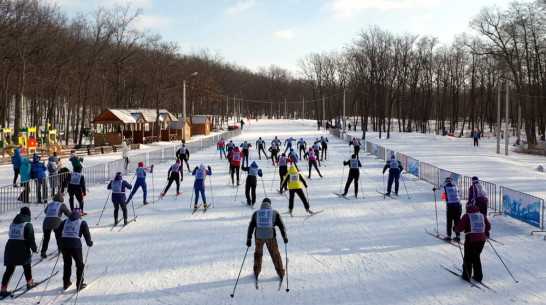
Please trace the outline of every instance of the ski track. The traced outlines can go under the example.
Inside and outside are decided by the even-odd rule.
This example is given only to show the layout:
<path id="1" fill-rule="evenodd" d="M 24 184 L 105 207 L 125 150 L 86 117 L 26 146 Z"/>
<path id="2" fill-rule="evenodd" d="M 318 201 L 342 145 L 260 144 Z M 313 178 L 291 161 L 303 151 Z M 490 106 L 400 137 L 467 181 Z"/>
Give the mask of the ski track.
<path id="1" fill-rule="evenodd" d="M 180 190 L 186 192 L 178 197 L 170 196 L 136 210 L 137 220 L 122 230 L 110 230 L 113 223 L 112 204 L 108 202 L 99 227 L 95 225 L 100 214 L 83 217 L 89 224 L 95 245 L 90 249 L 86 279 L 91 280 L 108 265 L 108 274 L 78 295 L 79 304 L 366 304 L 542 304 L 546 298 L 546 273 L 542 267 L 546 259 L 546 245 L 541 234 L 529 235 L 532 227 L 505 216 L 489 217 L 492 227 L 492 237 L 506 244 L 492 244 L 520 283 L 516 285 L 487 242 L 482 255 L 484 282 L 495 290 L 482 292 L 450 274 L 440 267 L 460 266 L 462 262 L 459 250 L 425 233 L 423 228 L 436 229 L 435 205 L 431 185 L 408 174 L 402 174 L 398 198 L 384 198 L 374 190 L 384 190 L 388 174 L 381 174 L 384 163 L 361 150 L 360 157 L 362 165 L 358 198 L 341 199 L 334 194 L 344 187 L 348 173 L 348 167 L 343 168 L 342 162 L 352 156 L 353 148 L 339 139 L 322 131 L 317 131 L 313 121 L 262 120 L 246 128 L 233 142 L 238 145 L 246 140 L 254 145 L 259 136 L 269 143 L 277 135 L 283 142 L 287 137 L 304 138 L 309 144 L 322 135 L 329 138 L 328 157 L 319 168 L 324 177 L 320 179 L 314 171 L 307 190 L 311 209 L 323 212 L 304 221 L 306 213 L 300 200 L 296 195 L 293 218 L 287 215 L 288 199 L 275 191 L 279 184 L 278 168 L 271 166 L 269 159 L 256 160 L 255 146 L 251 148 L 250 162 L 256 161 L 264 173 L 263 182 L 258 178 L 256 210 L 243 206 L 245 175 L 241 171 L 241 184 L 235 200 L 236 189 L 231 187 L 226 159 L 212 158 L 216 152 L 215 147 L 191 152 L 190 167 L 203 163 L 212 167 L 213 175 L 205 182 L 208 204 L 214 203 L 204 215 L 202 206 L 193 216 L 192 186 L 194 177 L 186 173 Z M 543 177 L 529 170 L 529 166 L 544 162 L 545 158 L 533 161 L 512 156 L 505 158 L 496 156 L 487 140 L 481 140 L 479 148 L 471 148 L 471 140 L 416 134 L 405 134 L 392 140 L 374 138 L 374 133 L 368 133 L 369 140 L 433 164 L 438 161 L 443 168 L 469 175 L 468 167 L 486 181 L 509 167 L 528 179 L 514 182 L 515 186 L 523 186 Z M 290 292 L 286 292 L 286 281 L 278 292 L 278 278 L 268 252 L 265 248 L 259 290 L 255 289 L 252 269 L 254 245 L 249 249 L 234 297 L 230 298 L 246 249 L 246 233 L 251 214 L 260 207 L 264 194 L 264 186 L 273 207 L 281 213 L 288 233 L 288 279 Z M 160 194 L 170 162 L 155 165 L 155 186 L 148 177 L 148 198 Z M 106 184 L 91 187 L 85 203 L 89 211 L 103 209 Z M 62 274 L 50 282 L 42 301 L 45 305 L 57 294 L 62 282 Z M 33 275 L 38 280 L 50 274 L 54 261 L 46 261 L 33 268 Z M 15 211 L 0 215 L 0 236 L 5 236 Z M 445 232 L 445 202 L 436 202 L 440 233 Z M 35 304 L 39 289 L 11 303 L 17 304 Z M 114 158 L 109 156 L 86 158 L 87 164 L 105 162 Z M 33 221 L 37 243 L 41 238 L 41 224 L 43 218 Z M 463 156 L 462 149 L 472 152 L 478 158 L 473 163 Z M 279 248 L 284 264 L 286 260 L 284 244 L 279 236 Z M 303 174 L 308 175 L 307 161 L 299 161 Z M 11 177 L 11 166 L 1 166 L 0 171 Z M 33 215 L 39 215 L 42 205 L 31 205 Z M 142 192 L 138 191 L 134 198 L 135 203 L 142 203 Z M 21 272 L 19 267 L 10 284 L 10 289 Z M 132 207 L 128 207 L 129 219 L 134 217 Z M 421 148 L 422 141 L 429 143 L 426 150 Z M 500 168 L 497 172 L 490 170 L 498 164 Z M 347 194 L 354 195 L 354 184 Z M 0 247 L 5 244 L 6 238 L 1 238 Z"/>

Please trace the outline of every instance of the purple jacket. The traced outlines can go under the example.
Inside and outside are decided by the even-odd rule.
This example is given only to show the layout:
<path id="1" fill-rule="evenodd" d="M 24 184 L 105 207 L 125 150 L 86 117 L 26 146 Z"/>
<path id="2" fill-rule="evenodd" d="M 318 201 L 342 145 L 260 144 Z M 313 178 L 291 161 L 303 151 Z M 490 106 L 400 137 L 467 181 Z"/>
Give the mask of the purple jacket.
<path id="1" fill-rule="evenodd" d="M 466 208 L 466 213 L 461 218 L 457 226 L 453 229 L 456 233 L 465 232 L 465 240 L 472 242 L 479 242 L 486 241 L 487 236 L 491 228 L 491 225 L 486 216 L 485 216 L 479 212 L 479 207 L 474 205 Z M 485 229 L 484 233 L 471 233 L 470 213 L 477 213 L 484 217 Z"/>
<path id="2" fill-rule="evenodd" d="M 125 193 L 126 189 L 132 189 L 132 185 L 126 181 L 122 179 L 122 174 L 118 172 L 116 175 L 115 179 L 108 184 L 107 188 L 108 190 L 112 190 L 112 183 L 115 181 L 122 181 L 121 183 L 121 187 L 120 192 L 112 192 L 112 196 L 111 194 L 113 204 L 114 203 L 121 203 L 126 202 L 126 195 Z"/>
<path id="3" fill-rule="evenodd" d="M 472 202 L 474 199 L 476 203 L 488 203 L 488 198 L 485 193 L 481 196 L 480 197 L 479 190 L 480 188 L 484 188 L 479 183 L 479 181 L 476 181 L 472 183 L 473 184 L 469 187 L 468 198 L 468 202 Z"/>

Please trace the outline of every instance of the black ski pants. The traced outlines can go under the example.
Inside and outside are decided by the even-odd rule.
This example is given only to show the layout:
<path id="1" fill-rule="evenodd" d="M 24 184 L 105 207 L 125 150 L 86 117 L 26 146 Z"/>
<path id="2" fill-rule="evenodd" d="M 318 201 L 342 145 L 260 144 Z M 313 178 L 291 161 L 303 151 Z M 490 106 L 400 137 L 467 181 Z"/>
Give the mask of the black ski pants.
<path id="1" fill-rule="evenodd" d="M 52 229 L 44 229 L 43 232 L 43 239 L 41 251 L 42 253 L 46 253 L 48 249 L 48 247 L 51 237 Z M 54 234 L 56 239 L 57 245 L 58 249 L 59 247 L 59 240 L 57 240 L 57 236 Z"/>
<path id="2" fill-rule="evenodd" d="M 255 183 L 251 183 L 247 182 L 245 185 L 245 195 L 247 200 L 247 204 L 250 205 L 254 205 L 256 201 L 256 188 L 257 184 Z"/>
<path id="3" fill-rule="evenodd" d="M 351 169 L 350 168 L 349 173 L 345 187 L 344 192 L 345 196 L 347 194 L 350 186 L 354 180 L 355 196 L 358 194 L 358 185 L 360 173 L 361 172 L 357 169 Z"/>
<path id="4" fill-rule="evenodd" d="M 79 204 L 79 207 L 83 214 L 84 209 L 84 205 L 83 196 L 81 192 L 73 193 L 74 192 L 69 192 L 69 202 L 71 210 L 72 211 L 74 211 L 74 198 L 75 196 Z"/>
<path id="5" fill-rule="evenodd" d="M 322 142 L 322 147 L 321 160 L 326 160 L 327 158 L 327 150 L 328 148 L 326 143 L 324 142 Z M 315 152 L 318 158 L 318 151 L 315 151 Z"/>
<path id="6" fill-rule="evenodd" d="M 476 281 L 481 282 L 483 278 L 483 276 L 480 256 L 485 244 L 485 241 L 475 242 L 471 242 L 465 239 L 464 248 L 463 271 L 463 278 L 467 280 L 474 274 L 473 276 Z M 467 270 L 469 274 L 467 274 Z"/>
<path id="7" fill-rule="evenodd" d="M 67 284 L 71 282 L 70 280 L 72 272 L 72 260 L 73 258 L 76 266 L 76 287 L 79 287 L 82 282 L 83 284 L 83 280 L 84 264 L 83 259 L 82 248 L 63 248 L 62 251 L 63 260 L 64 264 L 63 275 L 63 284 Z"/>
<path id="8" fill-rule="evenodd" d="M 289 209 L 290 211 L 293 210 L 295 194 L 298 194 L 299 197 L 303 203 L 306 210 L 310 209 L 309 208 L 309 204 L 302 189 L 300 188 L 298 189 L 290 189 L 289 192 Z"/>
<path id="9" fill-rule="evenodd" d="M 263 153 L 267 160 L 268 158 L 268 157 L 264 149 L 264 146 L 262 145 L 258 145 L 258 151 L 260 161 L 261 159 L 261 152 L 263 152 Z"/>
<path id="10" fill-rule="evenodd" d="M 450 237 L 451 237 L 452 233 L 452 228 L 457 226 L 460 220 L 461 215 L 462 213 L 462 209 L 461 205 L 457 205 L 459 206 L 447 206 L 446 213 L 447 224 L 446 231 L 446 235 Z M 459 237 L 461 233 L 456 233 L 456 236 Z"/>
<path id="11" fill-rule="evenodd" d="M 283 165 L 279 166 L 280 185 L 279 188 L 282 186 L 282 182 L 284 178 L 288 172 L 287 166 L 286 165 Z M 282 189 L 278 189 L 281 191 L 282 191 Z"/>
<path id="12" fill-rule="evenodd" d="M 167 193 L 173 182 L 176 182 L 177 190 L 177 192 L 179 192 L 180 186 L 180 177 L 178 173 L 179 172 L 172 172 L 168 180 L 168 183 L 163 193 Z"/>
<path id="13" fill-rule="evenodd" d="M 118 220 L 118 215 L 120 206 L 121 207 L 123 215 L 123 219 L 126 221 L 128 216 L 127 205 L 127 203 L 125 202 L 121 202 L 119 203 L 115 202 L 113 203 L 114 207 L 114 216 L 116 223 Z"/>
<path id="14" fill-rule="evenodd" d="M 1 285 L 3 286 L 7 286 L 15 270 L 16 266 L 12 265 L 14 266 L 6 266 L 6 270 L 3 276 Z M 32 275 L 31 266 L 30 264 L 26 265 L 23 265 L 23 269 L 26 281 L 27 280 L 28 281 L 32 279 Z"/>
<path id="15" fill-rule="evenodd" d="M 305 147 L 304 145 L 300 145 L 299 148 L 299 158 L 301 161 L 302 152 L 302 150 L 305 155 L 306 150 L 305 152 Z"/>
<path id="16" fill-rule="evenodd" d="M 235 184 L 234 177 L 235 174 L 237 179 L 237 184 L 239 184 L 240 178 L 239 179 L 240 166 L 230 165 L 230 173 L 232 184 Z"/>
<path id="17" fill-rule="evenodd" d="M 317 172 L 322 179 L 322 176 L 319 169 L 318 168 L 317 164 L 317 160 L 310 160 L 308 161 L 309 173 L 309 178 L 311 178 L 311 170 L 313 166 Z"/>

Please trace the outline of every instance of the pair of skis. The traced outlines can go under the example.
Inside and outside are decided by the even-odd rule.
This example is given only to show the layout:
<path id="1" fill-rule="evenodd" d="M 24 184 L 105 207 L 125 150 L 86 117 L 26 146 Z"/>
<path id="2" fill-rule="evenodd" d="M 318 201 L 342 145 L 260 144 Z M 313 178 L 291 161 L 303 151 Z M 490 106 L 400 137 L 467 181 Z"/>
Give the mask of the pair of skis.
<path id="1" fill-rule="evenodd" d="M 64 304 L 68 303 L 71 299 L 78 295 L 83 290 L 88 288 L 91 284 L 101 278 L 107 273 L 108 267 L 106 267 L 104 271 L 103 271 L 96 277 L 92 280 L 90 282 L 86 283 L 87 287 L 79 291 L 77 289 L 70 294 L 63 302 L 63 304 Z M 66 292 L 74 285 L 70 285 L 67 289 L 62 289 L 57 295 L 49 304 L 54 303 L 55 303 L 65 295 L 66 295 Z"/>
<path id="2" fill-rule="evenodd" d="M 278 291 L 280 291 L 282 287 L 284 279 L 284 277 L 279 280 L 278 289 Z M 255 283 L 255 287 L 258 291 L 259 287 L 259 280 L 256 276 Z"/>
<path id="3" fill-rule="evenodd" d="M 43 283 L 47 281 L 52 277 L 58 274 L 59 271 L 57 270 L 50 276 L 36 283 L 36 286 L 34 286 L 25 290 L 22 289 L 24 289 L 26 285 L 24 284 L 13 291 L 12 291 L 10 295 L 8 295 L 0 297 L 0 300 L 2 300 L 9 296 L 13 299 L 19 298 L 21 296 L 25 294 L 29 291 L 33 289 Z"/>
<path id="4" fill-rule="evenodd" d="M 192 213 L 192 215 L 196 213 L 199 209 L 201 206 L 201 204 L 199 204 L 196 209 L 195 207 Z M 203 214 L 207 212 L 208 208 L 203 210 Z M 210 209 L 210 206 L 209 207 Z"/>
<path id="5" fill-rule="evenodd" d="M 462 277 L 462 271 L 459 267 L 454 267 L 454 269 L 458 271 L 458 273 L 453 270 L 442 265 L 441 267 L 450 273 L 456 276 L 465 281 L 469 282 L 472 287 L 479 289 L 483 291 L 488 290 L 494 292 L 495 292 L 491 287 L 487 285 L 482 282 L 479 282 L 473 279 L 471 279 L 468 281 Z"/>

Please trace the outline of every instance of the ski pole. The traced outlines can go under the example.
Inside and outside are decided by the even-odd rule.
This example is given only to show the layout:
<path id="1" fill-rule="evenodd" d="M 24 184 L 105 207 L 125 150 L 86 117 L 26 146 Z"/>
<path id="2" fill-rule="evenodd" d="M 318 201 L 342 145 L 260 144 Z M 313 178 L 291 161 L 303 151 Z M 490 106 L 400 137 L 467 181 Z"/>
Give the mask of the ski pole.
<path id="1" fill-rule="evenodd" d="M 133 211 L 133 215 L 136 220 L 137 215 L 136 217 L 136 215 L 134 205 L 134 200 L 131 200 L 131 203 Z"/>
<path id="2" fill-rule="evenodd" d="M 235 291 L 238 283 L 238 281 L 240 277 L 244 263 L 246 259 L 247 254 L 250 247 L 247 247 L 243 260 L 239 273 L 239 274 L 236 281 L 232 294 L 230 295 L 233 299 Z"/>
<path id="3" fill-rule="evenodd" d="M 436 193 L 434 193 L 435 210 L 436 218 L 436 231 L 438 237 L 439 228 L 438 227 L 438 215 L 437 208 Z"/>
<path id="4" fill-rule="evenodd" d="M 289 292 L 288 274 L 288 260 L 287 249 L 287 245 L 285 242 L 285 251 L 286 267 L 286 292 Z"/>
<path id="5" fill-rule="evenodd" d="M 46 207 L 33 219 L 37 220 L 41 215 L 43 213 L 47 210 L 47 204 Z"/>
<path id="6" fill-rule="evenodd" d="M 213 208 L 214 208 L 214 200 L 213 191 L 212 187 L 211 176 L 209 176 L 209 185 L 211 189 L 211 196 Z"/>
<path id="7" fill-rule="evenodd" d="M 515 282 L 515 283 L 519 283 L 518 282 L 514 277 L 502 259 L 498 253 L 489 240 L 489 237 L 487 240 L 491 247 L 494 251 L 499 259 L 503 264 L 506 269 L 511 276 Z"/>
<path id="8" fill-rule="evenodd" d="M 152 199 L 154 200 L 151 202 L 155 204 L 155 195 L 154 180 L 153 167 L 153 163 L 152 166 L 152 173 L 151 171 L 152 179 Z"/>
<path id="9" fill-rule="evenodd" d="M 78 299 L 80 288 L 80 287 L 76 287 L 77 290 L 75 299 L 74 304 L 76 304 Z M 85 266 L 88 258 L 88 256 L 90 247 L 88 247 L 87 250 L 86 257 L 84 263 Z M 82 282 L 81 281 L 80 286 L 83 284 L 83 280 L 85 271 L 85 267 L 82 271 Z"/>
<path id="10" fill-rule="evenodd" d="M 468 278 L 468 280 L 470 284 L 470 286 L 474 286 L 473 285 L 470 280 L 470 272 L 469 274 L 468 269 L 464 259 L 464 257 L 460 242 L 457 242 L 463 262 L 464 271 L 466 274 Z"/>
<path id="11" fill-rule="evenodd" d="M 360 186 L 362 195 L 362 198 L 364 198 L 363 186 L 361 182 L 361 176 L 359 173 L 359 180 L 358 178 Z"/>
<path id="12" fill-rule="evenodd" d="M 218 153 L 218 148 L 217 150 L 213 156 L 212 160 L 210 161 L 213 161 L 214 160 L 217 153 Z"/>
<path id="13" fill-rule="evenodd" d="M 275 175 L 274 173 L 271 185 L 270 189 L 271 191 L 274 184 L 275 179 Z"/>
<path id="14" fill-rule="evenodd" d="M 96 224 L 98 227 L 100 222 L 100 221 L 104 212 L 109 198 L 111 194 L 111 189 L 110 191 L 105 202 L 103 209 L 100 215 L 99 219 Z"/>
<path id="15" fill-rule="evenodd" d="M 40 251 L 43 243 L 44 237 L 44 235 L 42 235 L 42 238 L 40 244 L 38 248 L 38 251 Z"/>
<path id="16" fill-rule="evenodd" d="M 38 304 L 40 304 L 41 300 L 42 299 L 47 288 L 50 280 L 53 275 L 53 273 L 58 263 L 59 259 L 61 255 L 59 252 L 59 256 L 58 254 L 57 259 L 54 266 L 52 270 L 49 278 L 46 283 L 45 287 L 37 303 Z"/>
<path id="17" fill-rule="evenodd" d="M 405 184 L 405 182 L 403 178 L 402 173 L 400 173 L 400 177 L 402 181 L 408 197 L 408 199 L 411 199 L 409 193 Z"/>
<path id="18" fill-rule="evenodd" d="M 344 173 L 345 166 L 343 166 L 342 174 L 340 184 L 340 194 L 342 194 L 342 188 Z"/>
<path id="19" fill-rule="evenodd" d="M 13 298 L 14 294 L 14 292 L 18 290 L 19 289 L 19 285 L 21 281 L 24 274 L 24 271 L 23 271 L 17 284 L 16 287 L 11 293 L 10 297 Z"/>
<path id="20" fill-rule="evenodd" d="M 385 198 L 386 191 L 385 186 L 385 176 L 383 171 L 383 188 L 384 200 Z"/>
<path id="21" fill-rule="evenodd" d="M 234 201 L 236 201 L 238 192 L 239 184 L 238 184 L 236 188 L 236 192 L 235 196 Z"/>
<path id="22" fill-rule="evenodd" d="M 261 178 L 262 182 L 263 190 L 264 188 L 264 194 L 266 198 L 267 196 L 267 195 L 265 187 L 263 180 L 263 175 Z"/>
<path id="23" fill-rule="evenodd" d="M 191 209 L 191 205 L 192 203 L 195 190 L 195 188 L 192 188 L 192 193 L 189 204 L 190 206 Z"/>

